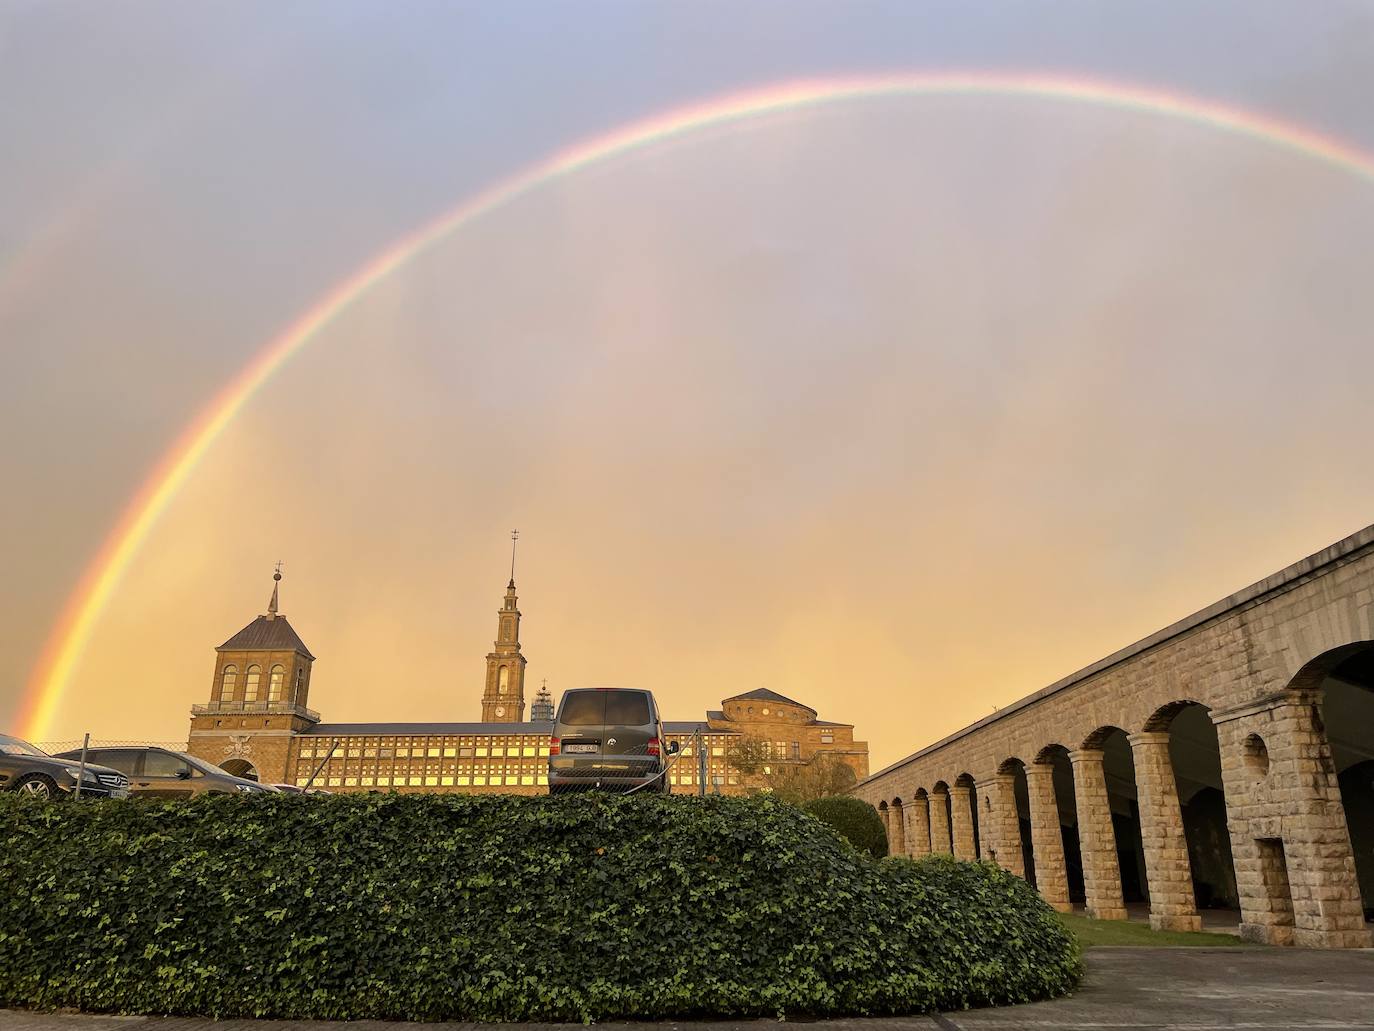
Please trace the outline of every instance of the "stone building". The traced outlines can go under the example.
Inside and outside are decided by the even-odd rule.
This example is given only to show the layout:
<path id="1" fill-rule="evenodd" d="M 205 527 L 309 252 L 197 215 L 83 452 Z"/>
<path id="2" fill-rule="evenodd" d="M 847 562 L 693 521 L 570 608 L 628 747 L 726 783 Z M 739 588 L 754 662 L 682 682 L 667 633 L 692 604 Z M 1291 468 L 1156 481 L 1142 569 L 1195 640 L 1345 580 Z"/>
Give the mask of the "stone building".
<path id="1" fill-rule="evenodd" d="M 209 701 L 192 706 L 188 751 L 236 774 L 268 782 L 318 787 L 331 791 L 368 790 L 541 793 L 547 790 L 548 745 L 555 705 L 545 685 L 530 706 L 531 721 L 524 721 L 526 657 L 521 653 L 519 611 L 513 574 L 498 614 L 497 637 L 488 656 L 480 700 L 481 722 L 328 724 L 308 706 L 314 657 L 279 608 L 279 571 L 267 610 L 218 648 Z M 766 689 L 734 695 L 700 721 L 665 721 L 665 735 L 681 744 L 681 754 L 670 771 L 670 783 L 681 792 L 743 793 L 748 786 L 727 760 L 732 743 L 745 736 L 768 742 L 771 758 L 779 764 L 810 762 L 817 753 L 833 753 L 861 778 L 868 774 L 868 743 L 854 740 L 853 725 L 819 720 L 816 710 Z"/>
<path id="2" fill-rule="evenodd" d="M 1055 909 L 1082 907 L 1099 918 L 1124 919 L 1130 905 L 1147 906 L 1155 928 L 1198 929 L 1202 911 L 1234 912 L 1242 936 L 1256 941 L 1317 947 L 1368 947 L 1374 910 L 1374 527 L 1370 527 L 902 759 L 857 785 L 852 793 L 876 806 L 887 827 L 891 851 L 918 857 L 935 851 L 987 858 L 1030 880 Z"/>

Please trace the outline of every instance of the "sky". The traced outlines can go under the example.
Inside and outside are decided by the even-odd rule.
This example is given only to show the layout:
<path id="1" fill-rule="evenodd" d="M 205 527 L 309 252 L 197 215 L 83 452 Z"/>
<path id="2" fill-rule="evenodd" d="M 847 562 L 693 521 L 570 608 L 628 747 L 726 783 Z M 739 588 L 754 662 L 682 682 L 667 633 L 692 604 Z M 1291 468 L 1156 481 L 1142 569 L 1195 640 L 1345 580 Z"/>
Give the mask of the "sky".
<path id="1" fill-rule="evenodd" d="M 266 608 L 274 562 L 283 560 L 282 609 L 317 657 L 310 704 L 330 721 L 475 720 L 509 563 L 509 529 L 522 531 L 517 571 L 530 686 L 647 685 L 670 719 L 695 719 L 729 695 L 767 686 L 854 726 L 876 769 L 1374 521 L 1367 390 L 1374 367 L 1374 181 L 1264 142 L 1157 115 L 1025 96 L 879 97 L 776 113 L 680 137 L 543 185 L 440 240 L 345 309 L 249 399 L 170 501 L 96 618 L 42 739 L 185 741 L 190 704 L 208 700 L 215 647 Z M 1374 153 L 1374 3 L 1028 2 L 333 3 L 8 3 L 0 6 L 0 483 L 0 730 L 14 729 L 77 585 L 148 476 L 216 394 L 282 330 L 377 254 L 476 193 L 565 147 L 680 106 L 805 78 L 950 71 L 1033 72 L 1167 90 L 1261 113 Z"/>

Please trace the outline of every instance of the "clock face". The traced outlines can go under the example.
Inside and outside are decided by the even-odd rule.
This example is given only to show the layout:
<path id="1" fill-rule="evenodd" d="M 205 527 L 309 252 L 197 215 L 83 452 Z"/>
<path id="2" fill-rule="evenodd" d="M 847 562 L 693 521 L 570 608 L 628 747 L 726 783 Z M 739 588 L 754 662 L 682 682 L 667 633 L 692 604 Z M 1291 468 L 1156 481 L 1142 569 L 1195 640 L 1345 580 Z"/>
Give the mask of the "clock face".
<path id="1" fill-rule="evenodd" d="M 498 706 L 495 710 L 495 714 L 499 717 L 503 717 L 505 714 L 505 708 L 502 706 Z"/>

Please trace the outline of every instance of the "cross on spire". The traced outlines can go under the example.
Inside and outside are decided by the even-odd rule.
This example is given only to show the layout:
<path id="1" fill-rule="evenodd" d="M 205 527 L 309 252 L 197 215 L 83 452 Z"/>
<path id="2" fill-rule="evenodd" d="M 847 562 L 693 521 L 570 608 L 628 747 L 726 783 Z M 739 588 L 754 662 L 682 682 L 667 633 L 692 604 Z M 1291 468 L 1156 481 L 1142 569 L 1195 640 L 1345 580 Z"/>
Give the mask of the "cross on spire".
<path id="1" fill-rule="evenodd" d="M 510 582 L 509 586 L 513 588 L 514 584 L 515 561 L 516 555 L 516 544 L 519 538 L 519 530 L 514 528 L 511 532 L 512 548 L 511 565 Z"/>
<path id="2" fill-rule="evenodd" d="M 273 590 L 269 604 L 267 618 L 271 619 L 275 619 L 278 613 L 279 597 L 279 583 L 282 579 L 282 562 L 278 560 L 275 565 L 273 578 L 274 584 Z"/>

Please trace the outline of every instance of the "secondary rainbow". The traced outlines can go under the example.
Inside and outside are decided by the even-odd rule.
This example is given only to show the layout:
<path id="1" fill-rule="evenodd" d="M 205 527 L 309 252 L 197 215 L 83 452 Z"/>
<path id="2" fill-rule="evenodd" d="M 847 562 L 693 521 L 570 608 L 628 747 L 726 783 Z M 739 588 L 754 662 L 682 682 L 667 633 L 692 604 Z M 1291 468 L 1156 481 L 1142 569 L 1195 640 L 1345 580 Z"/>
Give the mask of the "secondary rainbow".
<path id="1" fill-rule="evenodd" d="M 123 575 L 156 522 L 218 437 L 270 377 L 354 302 L 436 242 L 527 193 L 596 164 L 666 141 L 706 129 L 774 113 L 886 96 L 989 95 L 1083 103 L 1190 122 L 1280 148 L 1374 182 L 1374 156 L 1336 138 L 1262 114 L 1184 94 L 1133 85 L 1052 75 L 970 72 L 928 72 L 790 81 L 727 95 L 646 118 L 560 150 L 480 192 L 390 246 L 329 291 L 271 341 L 204 408 L 150 472 L 84 572 L 52 630 L 29 681 L 19 716 L 20 732 L 31 739 L 44 738 L 100 616 Z"/>

